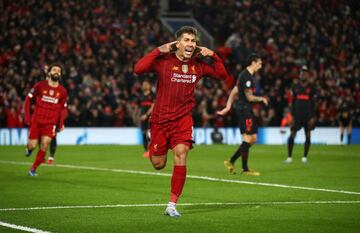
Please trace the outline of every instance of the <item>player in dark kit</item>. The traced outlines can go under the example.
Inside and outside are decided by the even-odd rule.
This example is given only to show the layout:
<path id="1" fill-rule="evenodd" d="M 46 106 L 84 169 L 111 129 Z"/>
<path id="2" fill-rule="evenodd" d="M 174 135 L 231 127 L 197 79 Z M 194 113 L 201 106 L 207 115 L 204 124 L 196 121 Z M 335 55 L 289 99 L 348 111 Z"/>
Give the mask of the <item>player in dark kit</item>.
<path id="1" fill-rule="evenodd" d="M 303 127 L 305 132 L 305 136 L 304 153 L 301 161 L 304 163 L 307 163 L 307 159 L 308 153 L 311 143 L 311 130 L 313 130 L 315 126 L 315 94 L 316 96 L 315 88 L 309 81 L 309 71 L 306 66 L 302 66 L 299 77 L 299 83 L 294 85 L 292 89 L 292 101 L 291 106 L 293 118 L 294 118 L 290 134 L 288 141 L 288 158 L 283 162 L 288 163 L 292 163 L 292 153 L 294 144 L 294 140 L 297 132 L 299 130 Z"/>
<path id="2" fill-rule="evenodd" d="M 347 144 L 350 145 L 351 143 L 352 122 L 352 114 L 353 116 L 352 109 L 352 105 L 350 101 L 343 101 L 339 107 L 338 110 L 338 115 L 337 117 L 340 129 L 340 144 L 343 145 L 344 131 L 346 128 L 347 136 Z"/>
<path id="3" fill-rule="evenodd" d="M 144 157 L 149 157 L 148 146 L 149 136 L 148 138 L 149 124 L 149 118 L 153 108 L 154 107 L 155 95 L 151 90 L 151 85 L 149 81 L 148 80 L 144 80 L 142 84 L 142 88 L 143 92 L 141 94 L 139 98 L 140 112 L 140 123 L 142 132 L 143 144 L 145 152 L 144 153 Z"/>
<path id="4" fill-rule="evenodd" d="M 155 169 L 162 169 L 166 166 L 168 148 L 172 150 L 174 155 L 174 165 L 173 174 L 171 180 L 171 189 L 170 200 L 164 214 L 174 217 L 179 217 L 180 215 L 175 206 L 182 192 L 186 177 L 186 161 L 187 155 L 193 144 L 193 126 L 192 111 L 195 104 L 194 93 L 195 88 L 200 79 L 204 76 L 212 77 L 224 80 L 227 78 L 227 72 L 221 60 L 218 55 L 208 48 L 197 46 L 196 38 L 197 34 L 197 30 L 193 27 L 185 26 L 176 31 L 176 41 L 165 44 L 155 49 L 139 60 L 135 67 L 135 73 L 139 75 L 144 73 L 155 72 L 158 77 L 156 100 L 150 119 L 150 134 L 149 157 Z M 210 57 L 214 64 L 210 65 L 201 60 L 200 56 Z"/>
<path id="5" fill-rule="evenodd" d="M 29 156 L 36 147 L 40 137 L 40 147 L 34 163 L 29 172 L 29 176 L 37 176 L 36 170 L 40 164 L 44 162 L 45 160 L 46 151 L 51 141 L 51 139 L 55 137 L 57 128 L 58 126 L 60 132 L 63 128 L 65 119 L 67 115 L 67 92 L 63 86 L 59 84 L 59 80 L 63 74 L 63 70 L 61 66 L 57 64 L 49 65 L 49 70 L 48 74 L 51 79 L 38 82 L 34 86 L 30 91 L 25 100 L 25 123 L 30 126 L 29 133 L 29 140 L 27 146 L 27 151 L 26 155 Z M 31 100 L 35 99 L 35 108 L 33 113 L 31 116 Z"/>
<path id="6" fill-rule="evenodd" d="M 239 75 L 236 86 L 232 90 L 227 101 L 226 107 L 220 111 L 216 112 L 220 115 L 224 115 L 229 112 L 236 97 L 238 94 L 237 108 L 239 120 L 240 131 L 241 131 L 243 141 L 241 145 L 229 160 L 224 161 L 224 164 L 231 174 L 235 174 L 235 162 L 241 155 L 242 159 L 242 175 L 259 176 L 260 172 L 255 171 L 248 168 L 249 148 L 256 142 L 258 129 L 257 120 L 252 110 L 252 103 L 257 102 L 262 102 L 266 105 L 268 105 L 268 100 L 264 97 L 253 96 L 253 90 L 255 86 L 253 81 L 253 77 L 256 72 L 262 68 L 262 59 L 256 54 L 250 54 L 247 60 L 247 67 Z"/>

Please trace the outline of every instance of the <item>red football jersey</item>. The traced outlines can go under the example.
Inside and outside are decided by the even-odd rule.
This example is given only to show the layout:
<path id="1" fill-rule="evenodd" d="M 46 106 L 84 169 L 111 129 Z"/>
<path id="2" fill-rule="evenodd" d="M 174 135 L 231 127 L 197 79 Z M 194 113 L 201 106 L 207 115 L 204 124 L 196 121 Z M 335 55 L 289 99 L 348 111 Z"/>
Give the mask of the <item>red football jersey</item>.
<path id="1" fill-rule="evenodd" d="M 194 57 L 186 62 L 180 61 L 174 53 L 162 54 L 158 48 L 153 50 L 153 51 L 141 58 L 135 66 L 135 72 L 137 75 L 149 72 L 155 72 L 158 77 L 156 99 L 154 107 L 151 114 L 150 122 L 157 123 L 163 123 L 169 121 L 173 121 L 185 115 L 190 115 L 195 104 L 194 93 L 196 85 L 203 76 L 207 76 L 224 80 L 227 78 L 227 72 L 221 60 L 215 53 L 212 57 L 213 61 L 213 65 L 210 65 L 201 60 L 197 57 Z"/>
<path id="2" fill-rule="evenodd" d="M 35 108 L 31 118 L 31 122 L 36 122 L 42 124 L 51 124 L 58 125 L 62 126 L 63 122 L 60 122 L 60 116 L 67 107 L 67 92 L 65 88 L 60 84 L 56 87 L 52 87 L 48 84 L 48 80 L 37 82 L 31 90 L 26 101 L 30 101 L 29 98 L 31 99 L 35 98 Z M 25 104 L 25 119 L 30 119 L 30 104 Z"/>

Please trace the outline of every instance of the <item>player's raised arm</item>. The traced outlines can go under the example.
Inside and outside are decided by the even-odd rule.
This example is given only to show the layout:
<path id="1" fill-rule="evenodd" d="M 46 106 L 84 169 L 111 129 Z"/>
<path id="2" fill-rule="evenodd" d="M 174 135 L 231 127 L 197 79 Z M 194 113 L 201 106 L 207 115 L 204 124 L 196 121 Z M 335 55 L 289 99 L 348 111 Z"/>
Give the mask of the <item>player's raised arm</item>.
<path id="1" fill-rule="evenodd" d="M 215 78 L 219 79 L 224 80 L 228 77 L 228 74 L 222 60 L 220 58 L 215 52 L 205 47 L 198 46 L 198 47 L 200 50 L 200 54 L 203 56 L 207 56 L 212 57 L 213 61 L 213 63 L 214 64 L 210 65 L 205 64 L 204 69 L 204 75 L 208 75 Z"/>
<path id="2" fill-rule="evenodd" d="M 173 48 L 172 49 L 173 45 L 177 42 L 172 42 L 168 43 L 156 48 L 149 53 L 147 54 L 138 61 L 135 65 L 134 72 L 138 75 L 149 72 L 154 71 L 154 62 L 156 58 L 162 54 L 165 54 L 171 52 Z"/>
<path id="3" fill-rule="evenodd" d="M 235 100 L 235 98 L 238 93 L 238 88 L 236 85 L 232 90 L 228 98 L 226 105 L 226 107 L 219 111 L 217 111 L 217 114 L 222 115 L 226 115 L 231 109 L 232 105 Z"/>

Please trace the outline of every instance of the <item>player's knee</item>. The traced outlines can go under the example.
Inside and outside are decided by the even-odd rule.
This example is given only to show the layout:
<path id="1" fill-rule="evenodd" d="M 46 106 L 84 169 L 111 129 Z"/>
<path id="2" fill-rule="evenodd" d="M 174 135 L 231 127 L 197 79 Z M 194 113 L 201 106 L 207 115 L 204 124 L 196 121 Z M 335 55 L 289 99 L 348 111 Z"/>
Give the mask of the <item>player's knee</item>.
<path id="1" fill-rule="evenodd" d="M 156 170 L 160 170 L 164 168 L 166 164 L 167 163 L 163 162 L 157 161 L 159 162 L 152 162 L 153 166 Z"/>
<path id="2" fill-rule="evenodd" d="M 156 156 L 152 156 L 151 161 L 153 166 L 156 170 L 160 170 L 164 168 L 166 165 L 166 159 L 165 159 L 161 157 Z"/>
<path id="3" fill-rule="evenodd" d="M 310 144 L 311 142 L 311 138 L 310 137 L 306 137 L 305 142 L 305 144 Z"/>
<path id="4" fill-rule="evenodd" d="M 250 144 L 252 145 L 256 143 L 257 141 L 257 136 L 253 136 L 251 139 L 251 143 Z"/>
<path id="5" fill-rule="evenodd" d="M 46 151 L 49 145 L 49 143 L 43 142 L 40 144 L 40 149 L 44 151 Z"/>
<path id="6" fill-rule="evenodd" d="M 186 156 L 189 150 L 189 148 L 187 146 L 183 145 L 179 145 L 175 147 L 173 151 L 174 151 L 174 155 L 177 157 L 181 157 Z"/>
<path id="7" fill-rule="evenodd" d="M 34 150 L 36 148 L 37 144 L 38 143 L 28 143 L 27 149 L 28 148 L 30 150 Z"/>

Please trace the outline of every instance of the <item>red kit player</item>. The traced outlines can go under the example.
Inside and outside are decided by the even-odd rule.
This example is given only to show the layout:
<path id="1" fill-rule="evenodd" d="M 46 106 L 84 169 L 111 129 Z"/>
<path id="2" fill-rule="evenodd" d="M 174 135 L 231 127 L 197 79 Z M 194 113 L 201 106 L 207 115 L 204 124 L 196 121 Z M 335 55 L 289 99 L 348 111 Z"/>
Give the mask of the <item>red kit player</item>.
<path id="1" fill-rule="evenodd" d="M 25 99 L 25 123 L 30 126 L 29 133 L 29 139 L 26 150 L 26 156 L 30 156 L 31 152 L 36 148 L 39 139 L 41 140 L 40 147 L 35 160 L 29 172 L 29 176 L 37 176 L 36 170 L 41 163 L 45 161 L 45 157 L 47 149 L 53 137 L 55 137 L 57 129 L 59 131 L 63 130 L 64 125 L 64 121 L 67 115 L 67 92 L 63 86 L 58 83 L 63 73 L 62 67 L 58 64 L 54 64 L 49 66 L 48 76 L 51 77 L 47 80 L 41 81 L 35 84 Z M 33 114 L 31 116 L 31 103 L 33 99 L 35 103 Z"/>
<path id="2" fill-rule="evenodd" d="M 193 127 L 192 110 L 195 104 L 194 95 L 194 91 L 197 84 L 202 77 L 206 76 L 224 80 L 227 78 L 227 72 L 221 60 L 218 55 L 208 48 L 197 46 L 196 37 L 198 32 L 194 27 L 184 26 L 176 32 L 177 41 L 172 42 L 162 45 L 140 59 L 135 66 L 135 73 L 139 75 L 150 72 L 156 73 L 158 78 L 157 89 L 157 95 L 150 119 L 150 138 L 149 153 L 150 159 L 155 169 L 160 170 L 166 166 L 168 148 L 172 150 L 174 155 L 174 164 L 173 173 L 171 181 L 171 189 L 170 200 L 165 211 L 165 214 L 175 218 L 180 216 L 175 206 L 182 192 L 186 177 L 186 160 L 188 152 L 192 147 L 193 141 Z M 203 57 L 210 57 L 212 61 L 212 66 L 200 59 L 201 55 Z"/>

